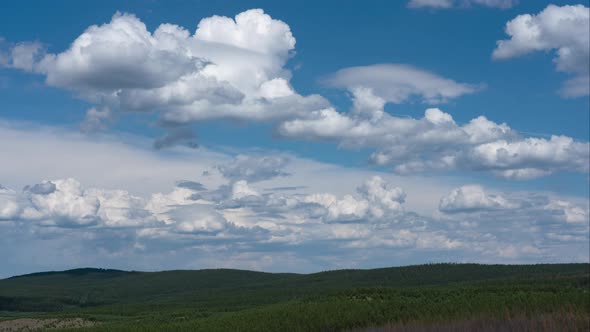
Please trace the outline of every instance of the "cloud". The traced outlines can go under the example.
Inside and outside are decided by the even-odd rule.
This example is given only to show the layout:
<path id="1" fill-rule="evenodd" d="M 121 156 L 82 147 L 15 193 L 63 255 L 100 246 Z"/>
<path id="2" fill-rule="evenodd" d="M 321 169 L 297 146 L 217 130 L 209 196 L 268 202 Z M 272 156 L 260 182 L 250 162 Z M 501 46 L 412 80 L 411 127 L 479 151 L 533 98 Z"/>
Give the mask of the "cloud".
<path id="1" fill-rule="evenodd" d="M 475 185 L 467 185 L 455 189 L 448 195 L 442 198 L 439 206 L 439 210 L 446 213 L 451 213 L 475 211 L 514 208 L 518 206 L 511 203 L 501 196 L 495 195 L 490 195 L 486 194 L 481 186 Z"/>
<path id="2" fill-rule="evenodd" d="M 167 134 L 155 140 L 153 145 L 155 149 L 160 149 L 173 146 L 178 144 L 182 142 L 185 145 L 191 148 L 198 148 L 198 144 L 196 141 L 197 135 L 191 128 L 187 127 L 176 127 L 172 128 L 169 128 Z"/>
<path id="3" fill-rule="evenodd" d="M 479 214 L 481 220 L 505 220 L 504 222 L 524 223 L 528 222 L 541 224 L 546 223 L 563 225 L 564 223 L 580 226 L 579 230 L 587 229 L 590 216 L 587 199 L 584 203 L 578 203 L 546 195 L 520 194 L 516 193 L 498 194 L 490 194 L 481 185 L 467 185 L 456 188 L 441 198 L 438 211 L 443 212 L 446 216 Z"/>
<path id="4" fill-rule="evenodd" d="M 25 220 L 37 220 L 44 225 L 57 225 L 69 227 L 86 226 L 98 223 L 98 211 L 100 207 L 100 202 L 96 196 L 86 194 L 81 187 L 79 182 L 73 179 L 60 179 L 47 184 L 47 182 L 35 185 L 31 187 L 33 189 L 46 187 L 50 187 L 54 190 L 49 191 L 41 190 L 27 191 L 25 187 L 25 194 L 29 203 L 22 208 L 22 213 L 18 218 Z"/>
<path id="5" fill-rule="evenodd" d="M 361 199 L 356 199 L 350 195 L 346 195 L 341 199 L 339 199 L 334 195 L 327 193 L 323 194 L 314 194 L 306 196 L 303 200 L 304 203 L 311 203 L 316 204 L 325 208 L 325 212 L 315 213 L 314 214 L 323 218 L 329 222 L 358 222 L 368 217 L 369 204 L 368 201 Z"/>
<path id="6" fill-rule="evenodd" d="M 565 136 L 553 136 L 549 139 L 529 137 L 524 137 L 504 123 L 498 124 L 482 116 L 473 119 L 464 125 L 458 125 L 450 115 L 437 108 L 426 109 L 423 117 L 418 119 L 394 116 L 384 112 L 384 98 L 375 95 L 371 88 L 360 87 L 353 90 L 353 109 L 347 113 L 341 113 L 332 108 L 327 108 L 312 112 L 306 117 L 285 121 L 278 127 L 278 133 L 285 137 L 304 139 L 336 141 L 343 148 L 370 148 L 375 150 L 371 156 L 371 160 L 378 165 L 391 165 L 395 172 L 403 174 L 415 172 L 460 170 L 485 171 L 509 179 L 528 179 L 548 175 L 555 172 L 566 171 L 588 173 L 589 146 L 588 142 L 579 142 Z"/>
<path id="7" fill-rule="evenodd" d="M 371 204 L 371 213 L 378 217 L 382 217 L 387 210 L 394 211 L 402 211 L 402 204 L 404 203 L 406 195 L 402 188 L 392 186 L 379 176 L 373 176 L 373 177 L 357 188 L 357 192 L 368 200 Z"/>
<path id="8" fill-rule="evenodd" d="M 584 208 L 576 205 L 570 202 L 565 201 L 561 200 L 553 200 L 545 206 L 545 209 L 562 215 L 566 222 L 571 223 L 585 224 L 587 225 L 589 221 L 589 212 L 588 207 Z"/>
<path id="9" fill-rule="evenodd" d="M 511 39 L 497 41 L 497 47 L 491 56 L 495 59 L 502 60 L 522 56 L 531 52 L 555 50 L 556 56 L 554 62 L 558 71 L 570 74 L 574 77 L 566 81 L 561 91 L 564 96 L 571 97 L 584 96 L 590 94 L 590 84 L 589 80 L 590 66 L 590 9 L 582 5 L 564 6 L 549 5 L 542 11 L 536 15 L 524 14 L 518 16 L 506 24 L 506 32 Z"/>
<path id="10" fill-rule="evenodd" d="M 178 44 L 178 38 L 187 37 L 184 31 L 172 26 L 163 26 L 152 35 L 141 21 L 133 15 L 116 13 L 110 23 L 99 26 L 93 25 L 72 42 L 70 49 L 58 54 L 47 54 L 37 65 L 36 71 L 47 75 L 47 84 L 80 91 L 96 98 L 102 93 L 106 97 L 111 93 L 116 93 L 131 89 L 145 89 L 161 87 L 180 78 L 184 73 L 197 71 L 204 66 L 205 61 L 189 53 Z"/>
<path id="11" fill-rule="evenodd" d="M 202 191 L 206 190 L 206 187 L 202 184 L 198 182 L 185 180 L 181 180 L 176 182 L 176 187 L 189 189 L 193 191 Z"/>
<path id="12" fill-rule="evenodd" d="M 90 133 L 104 130 L 108 128 L 108 124 L 113 121 L 114 113 L 107 107 L 105 107 L 98 109 L 94 107 L 89 109 L 86 113 L 85 119 L 80 125 L 80 130 L 85 133 Z"/>
<path id="13" fill-rule="evenodd" d="M 48 181 L 25 187 L 21 194 L 3 189 L 0 208 L 2 220 L 12 220 L 27 223 L 36 223 L 45 227 L 51 226 L 68 228 L 72 227 L 115 228 L 123 227 L 139 229 L 148 229 L 161 228 L 165 230 L 168 225 L 172 225 L 174 230 L 185 233 L 217 231 L 221 224 L 226 223 L 212 205 L 192 200 L 190 196 L 195 192 L 194 186 L 183 182 L 169 194 L 155 193 L 148 199 L 130 194 L 128 191 L 119 189 L 112 190 L 100 188 L 84 188 L 77 180 L 70 178 Z"/>
<path id="14" fill-rule="evenodd" d="M 384 221 L 396 214 L 402 213 L 404 210 L 403 205 L 406 195 L 403 189 L 393 186 L 382 178 L 378 176 L 374 176 L 357 187 L 358 198 L 351 195 L 346 195 L 341 199 L 330 193 L 324 193 L 307 195 L 301 198 L 299 204 L 316 204 L 325 208 L 324 211 L 313 210 L 310 214 L 316 217 L 320 217 L 329 222 L 345 222 Z"/>
<path id="15" fill-rule="evenodd" d="M 218 165 L 214 168 L 217 170 L 226 178 L 232 181 L 241 180 L 246 180 L 252 182 L 256 182 L 271 179 L 275 177 L 290 175 L 284 169 L 290 162 L 289 158 L 285 156 L 267 156 L 245 155 L 238 155 L 230 162 Z"/>
<path id="16" fill-rule="evenodd" d="M 146 202 L 143 197 L 134 195 L 125 190 L 118 189 L 114 190 L 92 188 L 85 191 L 89 197 L 95 197 L 99 200 L 100 206 L 97 215 L 102 225 L 106 227 L 134 227 L 151 225 L 157 222 L 156 218 L 145 208 Z"/>
<path id="17" fill-rule="evenodd" d="M 235 20 L 227 17 L 215 16 L 204 19 L 199 23 L 195 36 L 196 39 L 206 41 L 225 44 L 257 52 L 276 54 L 286 56 L 289 50 L 293 49 L 296 41 L 292 34 L 288 25 L 281 21 L 272 19 L 270 16 L 264 14 L 263 10 L 259 9 L 254 9 L 243 12 L 237 15 Z"/>
<path id="18" fill-rule="evenodd" d="M 43 195 L 47 195 L 52 193 L 56 191 L 57 187 L 55 183 L 48 181 L 30 186 L 25 186 L 23 190 L 30 193 L 34 194 Z"/>
<path id="19" fill-rule="evenodd" d="M 577 200 L 558 198 L 553 195 L 528 192 L 506 192 L 502 194 L 493 194 L 478 185 L 470 185 L 457 188 L 441 198 L 439 210 L 442 212 L 433 216 L 458 231 L 464 242 L 471 242 L 470 249 L 484 255 L 498 257 L 503 261 L 529 256 L 543 257 L 543 260 L 552 259 L 559 250 L 558 246 L 569 244 L 574 246 L 581 245 L 580 250 L 587 250 L 590 217 L 587 198 Z M 491 244 L 495 242 L 504 243 L 498 247 Z M 570 255 L 576 255 L 573 251 Z"/>
<path id="20" fill-rule="evenodd" d="M 173 220 L 177 221 L 174 225 L 174 231 L 176 232 L 188 234 L 215 234 L 229 227 L 228 221 L 220 214 L 214 210 L 211 206 L 207 205 L 192 204 L 176 208 L 171 211 L 170 215 Z"/>
<path id="21" fill-rule="evenodd" d="M 247 197 L 254 196 L 260 196 L 260 194 L 256 191 L 248 186 L 248 184 L 246 180 L 240 180 L 233 183 L 231 193 L 231 198 L 235 200 L 239 200 Z"/>
<path id="22" fill-rule="evenodd" d="M 11 220 L 17 218 L 21 212 L 21 208 L 18 201 L 17 202 L 16 192 L 12 190 L 0 186 L 0 221 L 5 220 Z"/>
<path id="23" fill-rule="evenodd" d="M 503 9 L 510 8 L 518 4 L 520 2 L 517 0 L 410 0 L 408 3 L 408 7 L 413 8 L 426 8 L 443 9 L 447 9 L 455 7 L 469 7 L 477 5 L 482 6 L 493 8 L 501 8 Z"/>
<path id="24" fill-rule="evenodd" d="M 408 7 L 413 8 L 422 8 L 426 7 L 437 8 L 450 8 L 454 5 L 452 0 L 410 0 L 408 3 Z"/>
<path id="25" fill-rule="evenodd" d="M 21 42 L 11 47 L 9 54 L 4 56 L 5 60 L 0 63 L 0 64 L 9 67 L 19 69 L 30 72 L 34 70 L 35 66 L 44 54 L 44 48 L 42 44 L 38 42 Z"/>
<path id="26" fill-rule="evenodd" d="M 399 64 L 379 64 L 369 66 L 351 67 L 339 70 L 325 79 L 325 83 L 331 86 L 347 89 L 359 95 L 358 88 L 370 88 L 373 94 L 387 102 L 399 104 L 407 101 L 414 96 L 426 103 L 433 104 L 444 102 L 464 95 L 476 92 L 480 87 L 471 84 L 459 83 L 430 72 L 409 65 Z"/>
<path id="27" fill-rule="evenodd" d="M 156 219 L 162 221 L 167 225 L 176 223 L 169 213 L 180 207 L 199 203 L 191 197 L 195 192 L 194 190 L 184 187 L 176 186 L 171 192 L 167 193 L 158 192 L 152 193 L 150 198 L 145 202 L 145 209 L 155 216 Z"/>
<path id="28" fill-rule="evenodd" d="M 112 189 L 125 188 L 135 194 L 144 194 L 164 190 L 179 179 L 191 179 L 217 164 L 231 160 L 231 156 L 204 148 L 195 150 L 183 147 L 175 147 L 165 155 L 152 149 L 152 142 L 150 138 L 119 133 L 88 135 L 58 127 L 16 122 L 5 122 L 0 120 L 0 151 L 2 151 L 2 167 L 0 167 L 0 177 L 4 186 L 15 188 L 20 188 L 31 183 L 40 183 L 46 179 L 74 178 L 91 187 L 99 187 Z M 201 180 L 205 186 L 216 186 L 225 180 L 215 174 Z"/>
<path id="29" fill-rule="evenodd" d="M 496 168 L 500 175 L 509 178 L 532 178 L 559 170 L 568 171 L 588 172 L 589 143 L 575 142 L 571 137 L 561 136 L 551 136 L 550 140 L 538 138 L 528 138 L 511 142 L 504 140 L 500 140 L 479 145 L 473 149 L 469 158 L 477 162 L 483 167 Z"/>
<path id="30" fill-rule="evenodd" d="M 316 95 L 306 97 L 298 95 L 289 84 L 291 73 L 284 66 L 295 46 L 295 39 L 286 23 L 272 18 L 259 8 L 237 14 L 234 18 L 215 16 L 201 19 L 193 35 L 186 29 L 174 24 L 164 23 L 151 32 L 141 20 L 132 14 L 116 13 L 108 23 L 90 26 L 72 42 L 70 48 L 60 53 L 46 53 L 40 43 L 22 43 L 12 46 L 9 66 L 15 68 L 44 75 L 48 85 L 62 88 L 72 91 L 84 99 L 97 105 L 89 114 L 83 128 L 91 129 L 100 128 L 104 115 L 96 109 L 105 109 L 140 112 L 157 111 L 165 124 L 184 124 L 189 122 L 220 118 L 260 121 L 283 118 L 328 104 L 326 100 Z"/>
<path id="31" fill-rule="evenodd" d="M 25 187 L 20 194 L 15 191 L 7 192 L 0 196 L 0 219 L 20 221 L 26 223 L 37 223 L 45 227 L 51 226 L 68 228 L 73 227 L 128 227 L 151 224 L 157 221 L 145 208 L 146 201 L 139 196 L 135 196 L 124 190 L 111 190 L 94 188 L 84 189 L 78 180 L 70 178 L 43 182 Z"/>
<path id="32" fill-rule="evenodd" d="M 9 66 L 10 58 L 9 54 L 4 50 L 8 47 L 5 46 L 6 42 L 4 38 L 1 35 L 0 37 L 0 68 Z"/>

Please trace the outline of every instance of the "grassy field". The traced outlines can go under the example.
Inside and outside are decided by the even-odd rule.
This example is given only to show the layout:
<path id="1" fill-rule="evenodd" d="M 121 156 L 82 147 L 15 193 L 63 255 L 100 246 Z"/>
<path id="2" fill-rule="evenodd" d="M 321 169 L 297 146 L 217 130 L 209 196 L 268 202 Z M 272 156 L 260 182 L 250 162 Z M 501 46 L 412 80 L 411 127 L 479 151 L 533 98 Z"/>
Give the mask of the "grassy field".
<path id="1" fill-rule="evenodd" d="M 82 318 L 91 324 L 79 330 L 92 331 L 365 331 L 427 331 L 445 328 L 450 331 L 498 329 L 507 324 L 518 330 L 551 330 L 558 325 L 562 330 L 588 331 L 590 314 L 590 264 L 515 265 L 431 264 L 418 266 L 365 270 L 343 270 L 309 274 L 276 274 L 236 270 L 165 271 L 151 273 L 88 269 L 41 273 L 0 280 L 0 320 L 12 320 L 17 318 L 64 319 Z"/>

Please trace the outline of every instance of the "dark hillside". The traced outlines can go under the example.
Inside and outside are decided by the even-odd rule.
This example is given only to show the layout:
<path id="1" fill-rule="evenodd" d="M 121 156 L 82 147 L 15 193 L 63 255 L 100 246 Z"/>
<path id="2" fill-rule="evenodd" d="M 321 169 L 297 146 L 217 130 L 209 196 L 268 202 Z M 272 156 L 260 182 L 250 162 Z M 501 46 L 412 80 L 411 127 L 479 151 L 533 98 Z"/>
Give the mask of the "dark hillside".
<path id="1" fill-rule="evenodd" d="M 490 281 L 499 282 L 524 281 L 533 279 L 556 280 L 562 278 L 576 278 L 583 284 L 590 269 L 589 264 L 499 265 L 455 264 L 429 264 L 425 265 L 364 270 L 341 270 L 307 274 L 280 274 L 228 269 L 184 270 L 157 272 L 129 272 L 114 270 L 85 268 L 65 271 L 36 273 L 0 280 L 0 310 L 33 310 L 52 311 L 75 306 L 84 307 L 108 304 L 152 301 L 187 301 L 220 298 L 248 299 L 259 298 L 264 304 L 350 288 L 369 287 L 412 287 L 435 286 Z"/>
<path id="2" fill-rule="evenodd" d="M 57 272 L 37 273 L 0 280 L 0 320 L 7 317 L 68 318 L 81 317 L 96 323 L 85 328 L 101 331 L 127 331 L 132 325 L 136 331 L 195 331 L 259 330 L 312 331 L 336 330 L 410 322 L 422 323 L 453 322 L 476 317 L 491 322 L 514 315 L 521 317 L 554 317 L 557 322 L 565 315 L 576 324 L 587 321 L 590 308 L 590 264 L 494 265 L 462 264 L 429 264 L 425 265 L 364 270 L 341 270 L 307 274 L 270 273 L 225 269 L 198 270 L 194 271 L 134 272 L 88 268 Z"/>

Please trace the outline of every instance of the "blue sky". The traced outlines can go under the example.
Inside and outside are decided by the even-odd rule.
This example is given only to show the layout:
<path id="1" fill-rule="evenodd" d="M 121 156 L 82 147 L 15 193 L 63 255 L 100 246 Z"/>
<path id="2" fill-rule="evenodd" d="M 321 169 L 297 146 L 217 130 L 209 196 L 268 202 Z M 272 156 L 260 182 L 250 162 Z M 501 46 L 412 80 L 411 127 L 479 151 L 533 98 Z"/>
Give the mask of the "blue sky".
<path id="1" fill-rule="evenodd" d="M 281 2 L 261 1 L 124 1 L 39 3 L 24 1 L 0 4 L 0 155 L 0 226 L 4 233 L 0 246 L 11 258 L 0 275 L 90 265 L 132 269 L 201 268 L 221 266 L 280 271 L 310 271 L 346 267 L 369 267 L 438 261 L 517 262 L 588 261 L 588 183 L 590 119 L 588 91 L 588 1 L 414 0 L 410 1 Z M 204 188 L 178 185 L 181 180 L 202 184 Z M 37 256 L 51 252 L 45 263 Z"/>

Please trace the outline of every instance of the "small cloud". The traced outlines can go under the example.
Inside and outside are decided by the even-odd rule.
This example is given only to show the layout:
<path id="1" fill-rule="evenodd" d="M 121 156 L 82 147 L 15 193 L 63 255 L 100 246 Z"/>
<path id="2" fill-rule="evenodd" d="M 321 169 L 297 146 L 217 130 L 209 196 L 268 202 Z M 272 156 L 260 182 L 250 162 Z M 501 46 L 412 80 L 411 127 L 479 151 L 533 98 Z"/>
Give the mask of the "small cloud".
<path id="1" fill-rule="evenodd" d="M 520 0 L 410 0 L 408 3 L 408 7 L 417 9 L 422 8 L 440 9 L 461 8 L 465 8 L 475 6 L 481 6 L 491 8 L 496 8 L 505 9 L 510 8 L 518 4 Z"/>
<path id="2" fill-rule="evenodd" d="M 477 185 L 467 185 L 455 189 L 445 197 L 441 198 L 439 206 L 439 210 L 446 213 L 450 213 L 473 212 L 494 210 L 503 209 L 510 209 L 518 207 L 518 204 L 511 202 L 499 195 L 493 195 L 487 194 L 481 186 Z"/>
<path id="3" fill-rule="evenodd" d="M 196 140 L 197 136 L 193 129 L 188 127 L 177 127 L 173 128 L 169 128 L 167 134 L 159 138 L 155 141 L 153 145 L 155 149 L 161 149 L 171 147 L 175 145 L 183 144 L 190 148 L 197 149 L 199 146 Z"/>
<path id="4" fill-rule="evenodd" d="M 205 191 L 206 187 L 202 184 L 198 182 L 191 181 L 185 180 L 181 180 L 176 182 L 176 186 L 180 188 L 184 188 L 189 189 L 195 191 Z"/>
<path id="5" fill-rule="evenodd" d="M 245 180 L 252 182 L 256 182 L 270 179 L 281 176 L 287 176 L 290 174 L 285 171 L 285 167 L 289 164 L 290 160 L 287 156 L 269 156 L 247 155 L 238 155 L 230 162 L 216 166 L 216 169 L 226 178 L 232 181 Z"/>
<path id="6" fill-rule="evenodd" d="M 324 83 L 330 86 L 347 89 L 353 92 L 360 88 L 369 88 L 373 94 L 387 102 L 398 104 L 410 101 L 414 96 L 426 104 L 435 104 L 445 102 L 463 95 L 477 92 L 481 87 L 473 84 L 461 83 L 413 66 L 402 64 L 378 64 L 367 66 L 351 67 L 342 69 L 324 79 Z"/>
<path id="7" fill-rule="evenodd" d="M 109 124 L 113 121 L 114 115 L 110 108 L 106 107 L 98 108 L 93 107 L 88 110 L 85 117 L 84 121 L 80 125 L 80 131 L 84 133 L 90 133 L 107 129 Z"/>

